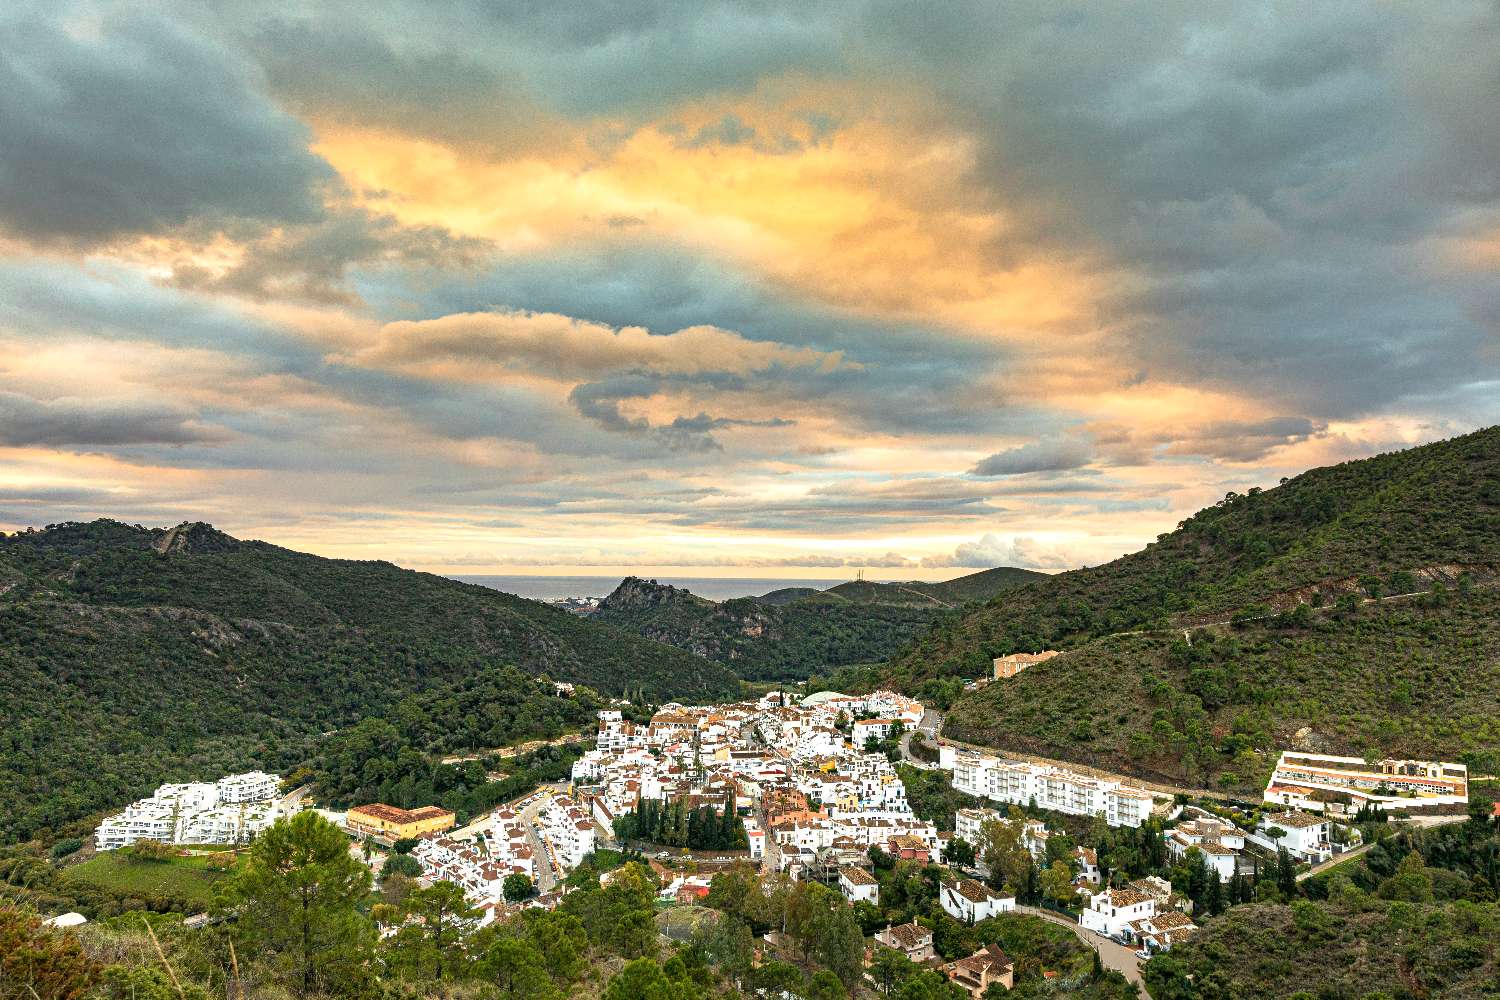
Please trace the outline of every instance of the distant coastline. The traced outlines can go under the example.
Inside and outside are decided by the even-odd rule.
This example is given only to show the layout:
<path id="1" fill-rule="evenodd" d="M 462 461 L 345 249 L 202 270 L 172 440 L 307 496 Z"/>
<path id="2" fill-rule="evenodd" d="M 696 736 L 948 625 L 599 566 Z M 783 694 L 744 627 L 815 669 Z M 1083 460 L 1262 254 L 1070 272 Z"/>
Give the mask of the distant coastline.
<path id="1" fill-rule="evenodd" d="M 622 580 L 621 576 L 453 575 L 453 579 L 483 586 L 535 600 L 553 601 L 571 597 L 604 597 L 614 590 Z M 694 594 L 710 600 L 719 601 L 740 597 L 757 596 L 788 587 L 803 587 L 824 589 L 846 582 L 846 578 L 819 580 L 798 579 L 794 580 L 673 577 L 653 577 L 661 583 L 688 589 Z"/>

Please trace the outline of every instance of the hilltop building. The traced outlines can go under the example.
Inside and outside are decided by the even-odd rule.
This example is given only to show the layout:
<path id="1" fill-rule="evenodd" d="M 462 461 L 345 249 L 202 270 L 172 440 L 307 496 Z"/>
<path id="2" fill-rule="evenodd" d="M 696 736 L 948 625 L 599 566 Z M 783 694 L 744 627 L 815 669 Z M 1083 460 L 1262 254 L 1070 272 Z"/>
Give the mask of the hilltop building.
<path id="1" fill-rule="evenodd" d="M 1017 653 L 995 658 L 993 662 L 993 676 L 995 680 L 1010 678 L 1032 666 L 1057 656 L 1061 652 L 1054 650 L 1049 650 L 1037 653 Z"/>
<path id="2" fill-rule="evenodd" d="M 1362 758 L 1284 751 L 1264 791 L 1265 803 L 1339 815 L 1356 812 L 1367 804 L 1385 810 L 1407 810 L 1439 806 L 1466 806 L 1468 799 L 1468 773 L 1465 765 L 1449 762 L 1387 759 L 1371 763 Z"/>

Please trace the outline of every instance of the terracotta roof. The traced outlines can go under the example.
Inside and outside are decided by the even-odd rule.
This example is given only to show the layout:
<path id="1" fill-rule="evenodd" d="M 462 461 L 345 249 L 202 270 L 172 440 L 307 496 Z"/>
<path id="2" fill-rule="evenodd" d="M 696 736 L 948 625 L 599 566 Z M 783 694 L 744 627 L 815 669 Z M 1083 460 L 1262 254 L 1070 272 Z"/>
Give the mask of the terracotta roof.
<path id="1" fill-rule="evenodd" d="M 1287 812 L 1273 814 L 1267 818 L 1272 826 L 1273 825 L 1288 829 L 1306 828 L 1323 824 L 1327 820 L 1305 812 L 1289 811 Z"/>
<path id="2" fill-rule="evenodd" d="M 1145 893 L 1127 889 L 1113 889 L 1104 894 L 1113 906 L 1120 907 L 1127 907 L 1150 901 L 1153 897 Z"/>
<path id="3" fill-rule="evenodd" d="M 852 884 L 858 886 L 869 886 L 878 884 L 877 880 L 861 868 L 850 866 L 841 870 L 841 876 Z"/>
<path id="4" fill-rule="evenodd" d="M 348 812 L 352 815 L 358 814 L 397 824 L 405 824 L 425 819 L 454 816 L 451 811 L 432 806 L 423 807 L 410 811 L 382 803 L 372 803 L 351 808 Z"/>
<path id="5" fill-rule="evenodd" d="M 1157 930 L 1172 930 L 1189 926 L 1193 926 L 1193 921 L 1188 915 L 1176 910 L 1167 910 L 1150 918 L 1151 923 Z"/>
<path id="6" fill-rule="evenodd" d="M 905 924 L 888 927 L 885 932 L 888 937 L 898 942 L 903 948 L 910 949 L 918 947 L 925 943 L 930 942 L 932 935 L 931 931 L 915 923 L 907 923 Z"/>

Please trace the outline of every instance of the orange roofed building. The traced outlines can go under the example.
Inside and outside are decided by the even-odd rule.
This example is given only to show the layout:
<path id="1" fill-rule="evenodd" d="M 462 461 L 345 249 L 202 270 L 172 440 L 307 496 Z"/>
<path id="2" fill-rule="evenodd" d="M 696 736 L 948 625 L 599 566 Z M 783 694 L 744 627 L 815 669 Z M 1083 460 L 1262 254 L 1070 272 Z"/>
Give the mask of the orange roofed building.
<path id="1" fill-rule="evenodd" d="M 442 832 L 455 826 L 456 818 L 452 811 L 435 806 L 425 806 L 411 811 L 380 803 L 351 807 L 346 818 L 346 826 L 350 832 L 359 836 L 369 836 L 380 841 L 392 842 L 406 838 L 415 838 L 427 833 Z"/>

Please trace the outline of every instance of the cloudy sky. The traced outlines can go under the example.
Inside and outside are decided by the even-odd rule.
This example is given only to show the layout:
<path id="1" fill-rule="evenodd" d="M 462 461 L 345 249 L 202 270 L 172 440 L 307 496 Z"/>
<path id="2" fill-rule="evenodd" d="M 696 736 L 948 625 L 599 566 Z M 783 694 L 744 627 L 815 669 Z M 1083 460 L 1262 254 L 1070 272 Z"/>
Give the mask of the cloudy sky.
<path id="1" fill-rule="evenodd" d="M 0 528 L 109 516 L 153 525 L 195 519 L 297 548 L 452 572 L 689 571 L 695 575 L 942 577 L 996 563 L 1052 568 L 1099 562 L 1137 547 L 1217 497 L 1318 465 L 1462 433 L 1500 417 L 1500 4 L 948 3 L 668 0 L 585 2 L 27 4 L 0 11 Z"/>

